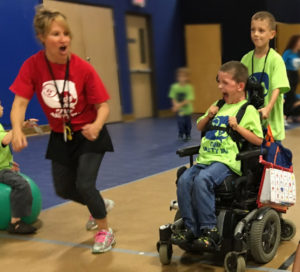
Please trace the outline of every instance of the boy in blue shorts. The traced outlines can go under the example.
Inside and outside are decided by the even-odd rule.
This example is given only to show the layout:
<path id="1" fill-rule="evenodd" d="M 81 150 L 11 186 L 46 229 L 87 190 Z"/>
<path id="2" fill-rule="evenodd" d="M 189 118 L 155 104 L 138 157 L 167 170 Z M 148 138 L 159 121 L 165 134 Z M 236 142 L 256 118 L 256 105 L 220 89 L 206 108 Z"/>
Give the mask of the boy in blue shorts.
<path id="1" fill-rule="evenodd" d="M 251 38 L 255 48 L 244 56 L 241 61 L 248 69 L 250 77 L 263 85 L 265 98 L 264 107 L 259 110 L 261 113 L 264 120 L 263 124 L 265 128 L 269 123 L 275 140 L 280 141 L 285 138 L 283 107 L 283 94 L 289 91 L 290 88 L 285 65 L 282 58 L 274 49 L 270 48 L 269 43 L 275 36 L 276 22 L 274 17 L 271 13 L 264 11 L 253 14 L 251 21 Z"/>
<path id="2" fill-rule="evenodd" d="M 238 142 L 237 144 L 226 131 L 218 130 L 209 130 L 202 139 L 200 151 L 196 160 L 197 164 L 188 169 L 180 176 L 177 186 L 177 193 L 179 208 L 187 231 L 179 234 L 173 234 L 171 238 L 174 244 L 179 244 L 186 241 L 191 241 L 201 248 L 209 248 L 214 246 L 219 243 L 219 234 L 216 226 L 217 224 L 215 212 L 215 194 L 214 189 L 222 183 L 227 176 L 234 174 L 241 175 L 241 162 L 236 160 L 236 156 L 239 152 Z M 241 106 L 247 102 L 246 98 L 245 87 L 248 77 L 247 68 L 241 63 L 237 61 L 231 61 L 222 65 L 218 73 L 218 87 L 222 94 L 225 104 L 219 109 L 216 101 L 197 122 L 197 129 L 204 132 L 211 121 L 213 126 L 226 127 L 230 126 L 234 132 L 235 131 L 243 137 L 250 143 L 258 146 L 262 144 L 263 136 L 259 113 L 252 105 L 248 105 L 242 118 L 238 125 L 236 116 Z"/>

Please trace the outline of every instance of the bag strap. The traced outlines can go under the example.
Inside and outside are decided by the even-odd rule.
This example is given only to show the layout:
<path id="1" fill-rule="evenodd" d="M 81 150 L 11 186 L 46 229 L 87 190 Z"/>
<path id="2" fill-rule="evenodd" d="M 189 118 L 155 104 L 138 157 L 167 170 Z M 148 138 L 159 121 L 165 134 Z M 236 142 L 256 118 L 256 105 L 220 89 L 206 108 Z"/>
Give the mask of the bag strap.
<path id="1" fill-rule="evenodd" d="M 247 102 L 241 106 L 236 116 L 237 122 L 239 124 L 243 117 L 245 113 L 247 108 L 250 104 L 251 103 Z"/>
<path id="2" fill-rule="evenodd" d="M 220 101 L 219 99 L 216 105 L 218 108 L 219 106 L 219 111 L 225 103 L 225 100 L 224 99 L 220 99 Z"/>
<path id="3" fill-rule="evenodd" d="M 268 123 L 266 135 L 265 138 L 265 140 L 268 142 L 273 142 L 271 143 L 275 142 L 272 132 L 270 125 Z"/>

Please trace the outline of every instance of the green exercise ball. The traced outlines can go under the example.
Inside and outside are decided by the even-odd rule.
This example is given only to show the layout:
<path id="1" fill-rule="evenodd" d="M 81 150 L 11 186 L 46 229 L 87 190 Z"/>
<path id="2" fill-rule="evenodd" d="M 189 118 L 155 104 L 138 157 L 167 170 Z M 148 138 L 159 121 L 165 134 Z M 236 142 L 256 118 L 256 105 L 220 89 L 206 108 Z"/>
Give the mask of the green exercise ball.
<path id="1" fill-rule="evenodd" d="M 11 188 L 10 186 L 0 183 L 0 230 L 3 230 L 7 228 L 10 222 L 11 218 L 10 198 Z M 32 210 L 30 215 L 26 217 L 23 217 L 22 220 L 27 223 L 30 224 L 34 223 L 37 219 L 40 213 L 42 203 L 40 190 L 33 180 L 27 176 L 21 173 L 20 174 L 29 184 L 31 188 L 32 195 L 33 197 Z"/>

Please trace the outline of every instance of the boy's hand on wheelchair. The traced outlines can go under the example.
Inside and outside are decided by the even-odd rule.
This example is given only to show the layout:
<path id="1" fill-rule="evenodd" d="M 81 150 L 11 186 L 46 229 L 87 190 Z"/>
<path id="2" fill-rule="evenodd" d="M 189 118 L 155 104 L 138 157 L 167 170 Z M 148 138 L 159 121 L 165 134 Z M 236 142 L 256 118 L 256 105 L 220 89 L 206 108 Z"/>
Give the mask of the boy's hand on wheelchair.
<path id="1" fill-rule="evenodd" d="M 262 108 L 258 110 L 261 114 L 262 119 L 267 119 L 269 117 L 270 111 L 268 107 L 263 107 L 265 108 Z"/>
<path id="2" fill-rule="evenodd" d="M 230 116 L 232 117 L 229 117 L 228 121 L 229 125 L 232 129 L 236 131 L 238 129 L 238 125 L 237 120 L 235 116 Z"/>
<path id="3" fill-rule="evenodd" d="M 214 105 L 213 105 L 209 108 L 208 113 L 208 117 L 211 119 L 218 113 L 219 109 L 220 108 Z"/>

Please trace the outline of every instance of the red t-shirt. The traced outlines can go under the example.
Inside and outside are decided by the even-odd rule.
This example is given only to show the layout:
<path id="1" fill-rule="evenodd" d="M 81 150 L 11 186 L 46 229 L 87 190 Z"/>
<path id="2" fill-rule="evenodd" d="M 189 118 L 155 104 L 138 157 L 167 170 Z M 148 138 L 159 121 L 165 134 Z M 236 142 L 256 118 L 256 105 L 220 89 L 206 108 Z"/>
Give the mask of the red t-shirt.
<path id="1" fill-rule="evenodd" d="M 102 82 L 97 73 L 91 65 L 74 54 L 71 54 L 69 66 L 69 78 L 66 84 L 64 95 L 64 109 L 70 105 L 70 111 L 72 127 L 74 131 L 80 130 L 86 124 L 91 123 L 95 120 L 97 113 L 94 104 L 102 103 L 108 100 L 109 96 Z M 36 93 L 39 101 L 48 119 L 51 129 L 56 132 L 63 132 L 63 120 L 67 118 L 66 110 L 62 110 L 61 106 L 55 85 L 48 68 L 45 57 L 44 51 L 40 51 L 27 59 L 23 64 L 18 75 L 10 88 L 11 91 L 20 96 L 29 99 Z M 50 63 L 60 94 L 63 88 L 66 69 L 66 64 L 60 64 Z"/>

